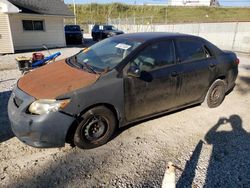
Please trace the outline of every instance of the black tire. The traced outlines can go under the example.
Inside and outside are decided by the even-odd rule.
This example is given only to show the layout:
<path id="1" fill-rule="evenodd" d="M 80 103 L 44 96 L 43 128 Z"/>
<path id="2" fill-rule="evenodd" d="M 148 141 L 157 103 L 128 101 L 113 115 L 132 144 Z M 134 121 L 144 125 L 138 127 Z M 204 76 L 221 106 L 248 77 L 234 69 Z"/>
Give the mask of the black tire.
<path id="1" fill-rule="evenodd" d="M 79 124 L 74 135 L 74 144 L 78 147 L 82 149 L 89 149 L 97 147 L 107 143 L 112 136 L 115 131 L 116 127 L 116 119 L 113 112 L 107 108 L 103 106 L 99 106 L 93 108 L 89 110 L 84 114 L 82 116 L 82 120 Z"/>
<path id="2" fill-rule="evenodd" d="M 213 82 L 213 83 L 208 90 L 204 101 L 202 104 L 202 106 L 210 108 L 215 108 L 219 106 L 223 101 L 225 97 L 226 91 L 226 84 L 223 80 L 217 79 L 217 80 Z"/>

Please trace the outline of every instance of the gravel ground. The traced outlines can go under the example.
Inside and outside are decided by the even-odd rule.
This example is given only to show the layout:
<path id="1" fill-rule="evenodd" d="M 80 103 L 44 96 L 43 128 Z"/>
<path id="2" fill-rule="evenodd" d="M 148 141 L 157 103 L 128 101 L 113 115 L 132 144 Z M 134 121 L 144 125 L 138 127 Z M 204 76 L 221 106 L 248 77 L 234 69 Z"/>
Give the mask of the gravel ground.
<path id="1" fill-rule="evenodd" d="M 0 56 L 0 113 L 0 187 L 126 187 L 160 187 L 167 163 L 171 161 L 184 170 L 176 172 L 176 179 L 177 187 L 221 187 L 250 187 L 250 116 L 249 112 L 250 102 L 250 56 L 241 55 L 240 73 L 234 91 L 228 95 L 222 105 L 215 109 L 207 109 L 200 106 L 193 107 L 133 125 L 119 131 L 114 139 L 104 146 L 90 150 L 81 150 L 77 148 L 71 148 L 68 144 L 65 148 L 53 149 L 36 149 L 23 144 L 12 134 L 7 115 L 7 102 L 12 89 L 20 75 L 19 71 L 15 67 L 14 55 Z M 63 56 L 68 56 L 78 51 L 81 47 L 63 48 Z M 6 65 L 7 59 L 9 65 Z"/>

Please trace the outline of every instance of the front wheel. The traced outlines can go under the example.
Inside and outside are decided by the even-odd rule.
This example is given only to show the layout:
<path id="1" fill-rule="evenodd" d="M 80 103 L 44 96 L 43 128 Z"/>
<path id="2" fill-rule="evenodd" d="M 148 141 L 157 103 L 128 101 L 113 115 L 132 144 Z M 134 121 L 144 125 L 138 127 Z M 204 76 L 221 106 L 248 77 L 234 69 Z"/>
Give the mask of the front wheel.
<path id="1" fill-rule="evenodd" d="M 97 147 L 107 143 L 112 136 L 115 131 L 116 125 L 116 119 L 113 112 L 107 108 L 103 106 L 99 106 L 97 107 L 93 107 L 95 108 L 89 110 L 82 116 L 82 120 L 76 130 L 74 137 L 74 142 L 76 146 L 82 149 L 89 149 Z"/>
<path id="2" fill-rule="evenodd" d="M 203 101 L 202 106 L 204 106 L 210 108 L 214 108 L 219 106 L 223 101 L 225 97 L 226 89 L 226 85 L 224 81 L 219 79 L 214 82 L 213 83 L 210 87 L 206 95 L 204 102 Z"/>

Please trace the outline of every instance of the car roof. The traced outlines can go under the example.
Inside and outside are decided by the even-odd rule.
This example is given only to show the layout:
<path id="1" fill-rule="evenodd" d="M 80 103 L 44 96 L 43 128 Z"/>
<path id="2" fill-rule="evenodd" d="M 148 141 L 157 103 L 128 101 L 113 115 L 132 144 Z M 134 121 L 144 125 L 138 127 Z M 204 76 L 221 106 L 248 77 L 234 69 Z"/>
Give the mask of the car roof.
<path id="1" fill-rule="evenodd" d="M 118 35 L 114 37 L 117 38 L 126 38 L 138 40 L 138 39 L 141 40 L 147 41 L 150 40 L 166 38 L 183 37 L 194 37 L 196 36 L 186 34 L 178 33 L 162 32 L 141 32 L 137 33 L 133 33 Z"/>
<path id="2" fill-rule="evenodd" d="M 93 26 L 112 26 L 114 25 L 106 24 L 96 24 Z"/>

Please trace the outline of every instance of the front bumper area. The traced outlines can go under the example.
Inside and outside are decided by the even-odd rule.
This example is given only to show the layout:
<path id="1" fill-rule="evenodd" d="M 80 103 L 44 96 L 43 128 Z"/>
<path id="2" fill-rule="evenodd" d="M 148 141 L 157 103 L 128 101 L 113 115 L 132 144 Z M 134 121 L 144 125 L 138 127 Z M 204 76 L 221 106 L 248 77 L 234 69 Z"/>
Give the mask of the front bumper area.
<path id="1" fill-rule="evenodd" d="M 11 127 L 13 132 L 19 140 L 31 146 L 40 148 L 63 147 L 65 144 L 66 135 L 69 128 L 75 119 L 75 118 L 60 112 L 53 112 L 48 114 L 42 115 L 32 115 L 27 113 L 27 109 L 29 106 L 35 99 L 16 87 L 13 91 L 8 104 L 8 113 L 11 124 Z"/>

